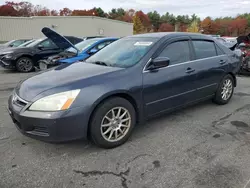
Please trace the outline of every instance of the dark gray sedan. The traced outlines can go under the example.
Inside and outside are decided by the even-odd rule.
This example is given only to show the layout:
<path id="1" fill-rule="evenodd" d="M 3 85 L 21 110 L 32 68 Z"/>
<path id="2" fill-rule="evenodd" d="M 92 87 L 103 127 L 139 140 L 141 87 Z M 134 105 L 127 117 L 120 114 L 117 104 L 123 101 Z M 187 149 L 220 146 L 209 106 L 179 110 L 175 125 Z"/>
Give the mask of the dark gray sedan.
<path id="1" fill-rule="evenodd" d="M 155 33 L 151 34 L 137 35 L 123 38 L 113 43 L 84 62 L 79 62 L 68 65 L 63 65 L 30 78 L 18 84 L 9 99 L 9 113 L 17 128 L 25 135 L 45 141 L 57 142 L 83 138 L 89 138 L 100 147 L 111 148 L 124 144 L 130 136 L 135 125 L 157 115 L 175 110 L 204 100 L 211 99 L 218 104 L 227 104 L 232 96 L 237 83 L 235 75 L 239 68 L 240 57 L 211 37 L 199 34 L 181 33 Z"/>

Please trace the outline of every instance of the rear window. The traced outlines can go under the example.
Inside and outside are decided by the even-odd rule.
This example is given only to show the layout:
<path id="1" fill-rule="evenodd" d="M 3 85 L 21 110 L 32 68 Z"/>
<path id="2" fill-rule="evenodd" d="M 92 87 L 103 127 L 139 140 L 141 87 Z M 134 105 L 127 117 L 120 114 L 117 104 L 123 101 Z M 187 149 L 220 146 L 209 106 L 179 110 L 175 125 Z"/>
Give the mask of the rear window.
<path id="1" fill-rule="evenodd" d="M 215 42 L 209 41 L 208 41 L 197 40 L 193 41 L 193 43 L 196 55 L 196 59 L 200 59 L 212 57 L 217 56 L 216 49 L 214 43 Z"/>

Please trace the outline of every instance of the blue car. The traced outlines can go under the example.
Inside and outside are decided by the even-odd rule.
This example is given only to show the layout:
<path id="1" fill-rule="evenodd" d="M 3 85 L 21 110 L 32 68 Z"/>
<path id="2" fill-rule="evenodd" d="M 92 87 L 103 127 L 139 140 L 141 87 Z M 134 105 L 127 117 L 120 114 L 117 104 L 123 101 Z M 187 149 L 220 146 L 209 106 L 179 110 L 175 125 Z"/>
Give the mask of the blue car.
<path id="1" fill-rule="evenodd" d="M 59 40 L 63 42 L 69 46 L 66 50 L 56 55 L 51 56 L 47 59 L 46 60 L 42 60 L 39 62 L 39 66 L 40 70 L 44 70 L 50 68 L 54 66 L 57 66 L 61 64 L 69 63 L 73 63 L 78 61 L 82 61 L 88 58 L 106 46 L 115 41 L 119 39 L 117 38 L 113 38 L 109 37 L 103 38 L 96 38 L 85 40 L 75 45 L 74 45 L 62 36 L 57 33 L 50 31 L 48 35 L 44 34 L 53 41 L 54 40 Z"/>

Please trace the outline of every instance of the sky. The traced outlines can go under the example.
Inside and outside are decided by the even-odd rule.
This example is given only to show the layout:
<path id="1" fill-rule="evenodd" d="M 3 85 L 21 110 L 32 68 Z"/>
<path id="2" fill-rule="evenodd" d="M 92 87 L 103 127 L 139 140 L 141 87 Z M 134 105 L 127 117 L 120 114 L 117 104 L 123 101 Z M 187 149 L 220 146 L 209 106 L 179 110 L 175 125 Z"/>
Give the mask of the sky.
<path id="1" fill-rule="evenodd" d="M 235 16 L 240 13 L 250 12 L 250 0 L 25 0 L 31 3 L 37 5 L 37 4 L 45 6 L 51 9 L 59 10 L 65 7 L 72 9 L 90 9 L 94 7 L 101 7 L 104 11 L 109 11 L 113 8 L 121 8 L 128 9 L 132 8 L 136 10 L 141 10 L 147 12 L 156 10 L 161 14 L 168 12 L 172 13 L 175 15 L 190 15 L 194 14 L 194 13 L 202 18 L 209 16 L 214 17 Z M 5 0 L 0 0 L 0 4 L 4 4 Z"/>

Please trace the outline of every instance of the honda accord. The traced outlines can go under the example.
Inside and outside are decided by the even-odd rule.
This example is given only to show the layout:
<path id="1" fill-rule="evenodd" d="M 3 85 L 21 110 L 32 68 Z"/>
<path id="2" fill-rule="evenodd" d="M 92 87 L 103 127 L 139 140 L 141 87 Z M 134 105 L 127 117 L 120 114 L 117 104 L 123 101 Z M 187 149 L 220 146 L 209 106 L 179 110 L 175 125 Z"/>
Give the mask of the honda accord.
<path id="1" fill-rule="evenodd" d="M 8 105 L 9 113 L 17 128 L 25 135 L 38 139 L 51 142 L 58 142 L 84 138 L 89 138 L 97 145 L 104 148 L 111 148 L 116 147 L 126 142 L 130 136 L 135 125 L 157 115 L 175 110 L 204 100 L 211 99 L 216 103 L 222 105 L 228 103 L 232 96 L 237 83 L 235 75 L 239 68 L 241 57 L 236 53 L 209 36 L 189 33 L 152 33 L 126 37 L 114 42 L 85 61 L 72 64 L 62 65 L 27 79 L 19 83 L 9 98 Z"/>

